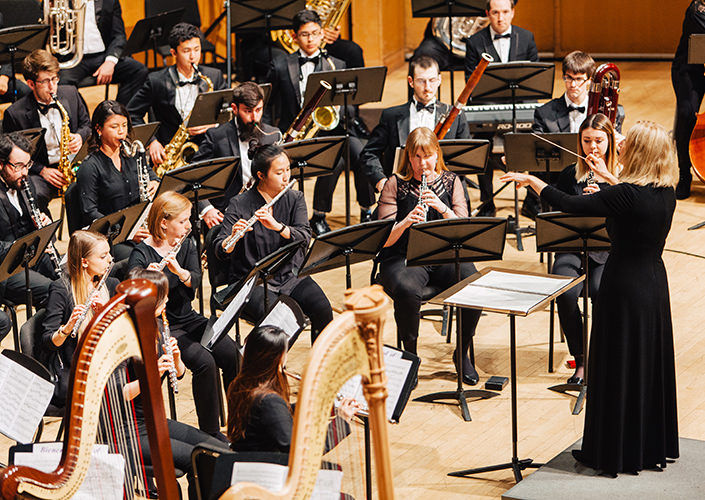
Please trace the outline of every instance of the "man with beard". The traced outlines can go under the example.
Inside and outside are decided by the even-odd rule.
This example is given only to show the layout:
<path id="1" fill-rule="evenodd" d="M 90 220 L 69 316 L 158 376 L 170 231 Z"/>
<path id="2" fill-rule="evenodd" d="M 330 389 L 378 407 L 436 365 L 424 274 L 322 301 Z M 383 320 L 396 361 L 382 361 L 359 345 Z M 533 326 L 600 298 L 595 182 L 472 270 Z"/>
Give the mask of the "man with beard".
<path id="1" fill-rule="evenodd" d="M 207 131 L 198 152 L 194 156 L 193 161 L 198 161 L 223 157 L 233 156 L 241 160 L 239 170 L 226 190 L 224 197 L 211 200 L 218 213 L 218 223 L 222 221 L 223 216 L 221 211 L 226 208 L 229 200 L 240 192 L 243 186 L 247 186 L 252 176 L 251 169 L 251 159 L 252 151 L 255 146 L 273 144 L 281 139 L 280 129 L 261 123 L 264 105 L 264 96 L 261 88 L 255 82 L 244 82 L 233 90 L 233 100 L 231 106 L 233 113 L 233 120 Z M 206 205 L 199 207 L 202 214 L 205 209 Z M 214 225 L 204 218 L 210 228 Z"/>
<path id="2" fill-rule="evenodd" d="M 29 200 L 22 188 L 22 181 L 26 179 L 33 197 L 35 196 L 33 180 L 27 176 L 32 164 L 31 156 L 32 150 L 30 141 L 20 132 L 13 132 L 8 134 L 0 134 L 0 259 L 4 258 L 7 251 L 15 240 L 37 229 L 31 217 Z M 47 299 L 49 286 L 52 280 L 57 278 L 48 254 L 44 254 L 36 266 L 29 271 L 29 282 L 37 308 L 43 307 Z M 0 295 L 16 303 L 24 302 L 26 293 L 24 273 L 20 273 L 0 283 Z M 42 226 L 50 223 L 51 219 L 47 214 L 40 212 Z"/>

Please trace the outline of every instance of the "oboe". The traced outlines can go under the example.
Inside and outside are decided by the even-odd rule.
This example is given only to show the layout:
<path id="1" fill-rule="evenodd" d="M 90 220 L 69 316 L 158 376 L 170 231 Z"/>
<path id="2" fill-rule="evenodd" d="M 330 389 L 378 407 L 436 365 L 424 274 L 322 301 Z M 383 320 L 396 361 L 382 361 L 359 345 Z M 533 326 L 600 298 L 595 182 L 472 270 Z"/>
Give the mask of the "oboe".
<path id="1" fill-rule="evenodd" d="M 43 226 L 41 219 L 41 214 L 37 206 L 26 178 L 22 178 L 21 184 L 29 205 L 31 218 L 36 228 L 40 230 Z M 49 242 L 47 246 L 56 274 L 60 279 L 62 276 L 61 259 L 53 243 Z"/>
<path id="2" fill-rule="evenodd" d="M 87 316 L 90 309 L 90 305 L 97 297 L 110 274 L 114 264 L 112 260 L 108 267 L 102 276 L 99 282 L 94 289 L 89 295 L 84 304 L 85 308 L 76 321 L 70 335 L 73 338 L 75 338 L 81 325 Z"/>
<path id="3" fill-rule="evenodd" d="M 174 394 L 178 394 L 178 382 L 175 364 L 173 360 L 173 350 L 168 340 L 171 338 L 169 325 L 166 314 L 166 311 L 162 311 L 162 318 L 163 328 L 162 337 L 165 353 L 172 358 L 171 366 L 169 368 L 169 382 L 174 393 Z"/>
<path id="4" fill-rule="evenodd" d="M 427 218 L 428 208 L 427 203 L 422 200 L 422 193 L 428 189 L 427 178 L 426 173 L 423 171 L 421 183 L 419 189 L 419 194 L 418 205 L 422 207 L 424 211 L 424 222 Z"/>
<path id="5" fill-rule="evenodd" d="M 223 249 L 229 253 L 234 246 L 246 233 L 248 229 L 255 225 L 258 219 L 256 215 L 254 215 L 246 221 L 246 226 L 224 240 Z M 291 181 L 288 185 L 261 208 L 268 209 L 274 205 L 297 181 Z"/>
<path id="6" fill-rule="evenodd" d="M 167 264 L 167 260 L 178 253 L 183 243 L 187 237 L 189 233 L 186 233 L 180 237 L 176 244 L 162 259 L 157 266 L 157 270 L 163 271 Z"/>

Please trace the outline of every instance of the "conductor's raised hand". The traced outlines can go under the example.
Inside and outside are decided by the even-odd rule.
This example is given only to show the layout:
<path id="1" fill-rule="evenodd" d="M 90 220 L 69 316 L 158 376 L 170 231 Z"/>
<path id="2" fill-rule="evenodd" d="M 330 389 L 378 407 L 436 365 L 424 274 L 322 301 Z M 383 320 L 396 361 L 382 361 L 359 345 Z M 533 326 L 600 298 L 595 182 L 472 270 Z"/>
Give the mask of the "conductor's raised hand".
<path id="1" fill-rule="evenodd" d="M 500 182 L 516 182 L 517 188 L 529 186 L 531 181 L 532 175 L 519 172 L 507 172 L 500 177 Z"/>

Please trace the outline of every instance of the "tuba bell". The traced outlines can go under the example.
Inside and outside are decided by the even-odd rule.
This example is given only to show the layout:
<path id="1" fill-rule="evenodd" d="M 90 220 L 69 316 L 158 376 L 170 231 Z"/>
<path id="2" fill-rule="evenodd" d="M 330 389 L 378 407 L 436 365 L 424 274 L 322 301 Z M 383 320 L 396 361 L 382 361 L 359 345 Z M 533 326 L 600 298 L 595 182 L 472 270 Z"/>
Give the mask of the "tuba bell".
<path id="1" fill-rule="evenodd" d="M 84 24 L 86 4 L 84 0 L 44 0 L 44 23 L 49 25 L 50 31 L 47 43 L 47 49 L 54 55 L 61 58 L 71 55 L 70 59 L 59 63 L 60 69 L 67 69 L 76 66 L 81 60 L 83 56 L 84 34 Z"/>
<path id="2" fill-rule="evenodd" d="M 332 28 L 338 25 L 342 17 L 350 4 L 350 0 L 307 0 L 305 6 L 306 9 L 316 11 L 321 19 L 321 28 Z M 299 48 L 293 37 L 294 34 L 292 30 L 275 30 L 271 32 L 272 40 L 279 43 L 288 53 L 293 53 Z M 325 42 L 322 42 L 321 48 L 325 47 Z"/>
<path id="3" fill-rule="evenodd" d="M 488 17 L 452 17 L 452 37 L 450 36 L 448 27 L 449 21 L 448 17 L 432 18 L 432 33 L 448 50 L 452 45 L 452 51 L 453 55 L 460 58 L 464 58 L 466 54 L 466 39 L 490 24 Z"/>

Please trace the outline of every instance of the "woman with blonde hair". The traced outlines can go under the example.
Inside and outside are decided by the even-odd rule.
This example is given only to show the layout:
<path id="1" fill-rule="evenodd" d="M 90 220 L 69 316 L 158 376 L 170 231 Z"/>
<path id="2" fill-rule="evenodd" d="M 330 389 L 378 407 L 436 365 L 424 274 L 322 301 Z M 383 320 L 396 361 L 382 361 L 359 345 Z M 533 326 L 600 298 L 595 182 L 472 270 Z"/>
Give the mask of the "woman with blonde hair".
<path id="1" fill-rule="evenodd" d="M 86 310 L 86 302 L 91 295 L 112 262 L 109 243 L 103 234 L 80 230 L 73 233 L 69 241 L 67 253 L 67 276 L 51 283 L 46 308 L 46 315 L 42 325 L 42 337 L 40 359 L 56 378 L 53 404 L 60 407 L 65 403 L 73 355 L 79 339 L 90 320 L 93 313 L 109 300 L 119 282 L 116 278 L 108 278 L 94 299 L 89 305 L 89 310 L 85 318 L 79 326 L 75 337 L 71 336 L 78 320 Z"/>
<path id="2" fill-rule="evenodd" d="M 147 219 L 149 236 L 133 249 L 128 262 L 128 269 L 140 268 L 159 271 L 159 264 L 163 259 L 166 265 L 163 270 L 169 282 L 169 290 L 166 314 L 172 334 L 177 340 L 184 364 L 193 373 L 192 386 L 195 406 L 200 429 L 213 436 L 225 441 L 225 436 L 220 433 L 219 416 L 219 398 L 216 390 L 217 386 L 218 368 L 222 369 L 224 388 L 236 377 L 237 348 L 234 341 L 227 335 L 222 335 L 210 352 L 200 344 L 208 321 L 193 309 L 192 302 L 202 277 L 196 246 L 188 235 L 191 230 L 191 203 L 186 197 L 173 191 L 166 191 L 154 200 Z M 181 246 L 177 250 L 177 244 L 184 238 Z"/>
<path id="3" fill-rule="evenodd" d="M 661 256 L 671 224 L 676 202 L 674 189 L 678 181 L 678 170 L 673 143 L 664 127 L 652 122 L 639 122 L 628 132 L 621 156 L 623 168 L 618 177 L 620 183 L 605 188 L 590 196 L 571 196 L 547 185 L 536 177 L 521 173 L 507 173 L 500 180 L 517 182 L 517 186 L 530 186 L 554 207 L 572 213 L 605 217 L 612 245 L 605 267 L 593 312 L 593 321 L 590 345 L 588 393 L 582 449 L 573 451 L 577 460 L 609 475 L 665 467 L 667 458 L 677 458 L 679 454 L 673 337 L 667 276 Z"/>
<path id="4" fill-rule="evenodd" d="M 394 301 L 394 310 L 398 337 L 402 340 L 404 349 L 416 354 L 423 287 L 439 285 L 445 289 L 456 283 L 455 265 L 451 264 L 407 267 L 406 262 L 409 228 L 419 222 L 468 216 L 469 207 L 461 180 L 445 167 L 439 143 L 434 133 L 428 128 L 422 127 L 414 130 L 408 135 L 403 159 L 398 172 L 391 176 L 383 187 L 378 206 L 378 219 L 395 219 L 395 224 L 381 254 L 379 281 Z M 467 354 L 480 314 L 478 310 L 462 309 L 462 364 L 463 380 L 472 386 L 478 383 L 479 377 Z M 466 278 L 477 271 L 472 263 L 463 263 L 461 267 L 461 279 Z M 421 192 L 422 180 L 425 175 L 427 188 Z M 419 204 L 420 199 L 428 207 L 427 211 Z"/>

